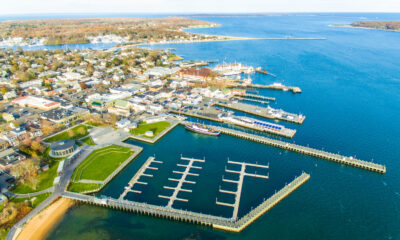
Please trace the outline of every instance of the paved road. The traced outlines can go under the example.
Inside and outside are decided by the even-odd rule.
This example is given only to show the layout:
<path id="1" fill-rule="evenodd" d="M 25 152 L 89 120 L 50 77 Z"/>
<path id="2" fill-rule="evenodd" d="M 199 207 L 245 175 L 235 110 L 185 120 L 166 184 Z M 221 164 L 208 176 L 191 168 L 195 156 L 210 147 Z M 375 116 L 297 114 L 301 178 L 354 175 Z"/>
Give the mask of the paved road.
<path id="1" fill-rule="evenodd" d="M 20 198 L 28 198 L 36 196 L 42 194 L 46 193 L 50 193 L 54 191 L 54 187 L 50 187 L 50 188 L 40 191 L 31 193 L 23 194 L 19 194 L 8 191 L 4 193 L 7 197 Z"/>

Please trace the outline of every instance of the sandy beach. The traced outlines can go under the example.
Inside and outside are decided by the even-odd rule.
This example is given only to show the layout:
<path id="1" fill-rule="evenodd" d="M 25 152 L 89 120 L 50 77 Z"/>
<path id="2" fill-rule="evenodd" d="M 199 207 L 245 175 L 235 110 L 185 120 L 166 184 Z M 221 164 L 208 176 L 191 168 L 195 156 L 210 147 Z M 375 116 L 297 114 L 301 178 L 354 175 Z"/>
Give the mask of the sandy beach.
<path id="1" fill-rule="evenodd" d="M 26 224 L 16 239 L 19 240 L 40 240 L 45 238 L 48 233 L 58 222 L 63 216 L 66 212 L 74 203 L 74 201 L 69 199 L 64 198 L 60 198 L 55 202 L 35 216 L 28 222 Z"/>

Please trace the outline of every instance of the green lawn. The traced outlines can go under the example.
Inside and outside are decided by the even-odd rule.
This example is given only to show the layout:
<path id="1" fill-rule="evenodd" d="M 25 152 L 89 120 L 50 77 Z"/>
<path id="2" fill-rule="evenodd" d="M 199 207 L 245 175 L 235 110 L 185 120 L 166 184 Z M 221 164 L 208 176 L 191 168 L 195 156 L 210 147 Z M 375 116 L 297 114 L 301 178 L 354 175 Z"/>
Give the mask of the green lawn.
<path id="1" fill-rule="evenodd" d="M 81 141 L 88 145 L 96 145 L 92 140 L 90 137 L 86 137 L 86 138 L 81 139 Z"/>
<path id="2" fill-rule="evenodd" d="M 82 179 L 102 181 L 106 179 L 117 167 L 131 156 L 133 152 L 130 148 L 113 145 L 107 147 L 95 150 L 76 168 L 72 177 L 72 180 L 76 182 Z"/>
<path id="3" fill-rule="evenodd" d="M 99 184 L 85 183 L 84 183 L 73 182 L 69 185 L 68 190 L 73 192 L 77 192 L 79 193 L 88 191 L 95 190 L 100 186 Z"/>
<path id="4" fill-rule="evenodd" d="M 36 189 L 32 189 L 29 185 L 25 184 L 21 184 L 17 185 L 15 189 L 11 191 L 18 194 L 22 194 L 36 192 L 44 190 L 53 186 L 53 181 L 57 174 L 57 170 L 59 162 L 55 162 L 47 171 L 43 172 L 38 175 L 39 181 L 36 187 Z"/>
<path id="5" fill-rule="evenodd" d="M 34 198 L 36 199 L 32 202 L 32 206 L 33 208 L 37 207 L 37 206 L 51 195 L 51 193 L 43 193 L 45 194 L 41 194 L 34 197 L 28 198 L 14 198 L 9 201 L 17 203 L 22 202 L 24 202 L 26 200 L 33 200 Z"/>
<path id="6" fill-rule="evenodd" d="M 94 127 L 98 127 L 107 126 L 106 124 L 91 122 L 87 122 L 86 124 Z"/>
<path id="7" fill-rule="evenodd" d="M 170 126 L 170 122 L 166 121 L 159 121 L 161 122 L 151 123 L 150 124 L 144 123 L 139 123 L 137 128 L 131 130 L 130 133 L 134 135 L 137 135 L 147 137 L 147 136 L 143 135 L 148 131 L 153 131 L 154 135 L 153 137 L 148 137 L 149 138 L 153 138 L 159 134 L 161 132 Z"/>
<path id="8" fill-rule="evenodd" d="M 75 135 L 72 137 L 69 136 L 69 130 L 63 132 L 47 139 L 44 141 L 49 142 L 54 142 L 67 139 L 79 139 L 88 135 L 89 134 L 88 130 L 94 127 L 90 126 L 89 126 L 82 124 L 80 125 L 76 126 L 71 130 L 73 131 Z M 83 134 L 79 134 L 78 131 L 79 128 L 83 128 L 85 131 L 85 133 Z"/>

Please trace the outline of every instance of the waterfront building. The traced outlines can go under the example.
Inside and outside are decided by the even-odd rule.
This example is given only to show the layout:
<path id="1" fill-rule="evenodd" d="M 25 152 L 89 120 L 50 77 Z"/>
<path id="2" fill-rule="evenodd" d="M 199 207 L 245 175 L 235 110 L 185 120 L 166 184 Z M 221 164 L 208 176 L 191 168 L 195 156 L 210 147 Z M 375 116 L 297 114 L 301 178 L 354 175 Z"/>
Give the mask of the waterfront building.
<path id="1" fill-rule="evenodd" d="M 77 146 L 75 142 L 75 140 L 67 139 L 68 140 L 63 140 L 55 142 L 50 145 L 50 156 L 55 158 L 59 158 L 66 157 L 73 153 L 77 148 Z"/>

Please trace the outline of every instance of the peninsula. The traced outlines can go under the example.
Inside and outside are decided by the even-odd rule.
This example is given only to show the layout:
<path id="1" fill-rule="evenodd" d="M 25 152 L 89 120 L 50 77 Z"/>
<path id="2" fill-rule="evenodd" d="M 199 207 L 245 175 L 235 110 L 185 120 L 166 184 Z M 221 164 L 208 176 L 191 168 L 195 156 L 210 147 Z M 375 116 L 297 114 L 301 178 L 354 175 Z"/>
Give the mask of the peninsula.
<path id="1" fill-rule="evenodd" d="M 358 22 L 354 22 L 348 25 L 334 25 L 332 26 L 339 27 L 347 27 L 358 28 L 373 29 L 391 31 L 400 31 L 400 21 L 362 21 Z"/>
<path id="2" fill-rule="evenodd" d="M 55 45 L 85 43 L 101 43 L 152 42 L 180 41 L 223 40 L 229 40 L 229 37 L 225 37 L 206 35 L 184 32 L 183 29 L 200 28 L 215 27 L 219 24 L 179 17 L 168 17 L 164 18 L 99 18 L 77 19 L 61 19 L 19 20 L 7 21 L 0 23 L 0 46 L 16 46 L 29 45 L 33 46 L 42 45 Z"/>

